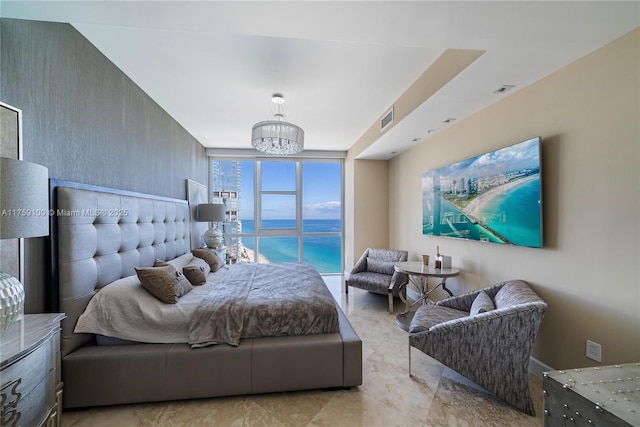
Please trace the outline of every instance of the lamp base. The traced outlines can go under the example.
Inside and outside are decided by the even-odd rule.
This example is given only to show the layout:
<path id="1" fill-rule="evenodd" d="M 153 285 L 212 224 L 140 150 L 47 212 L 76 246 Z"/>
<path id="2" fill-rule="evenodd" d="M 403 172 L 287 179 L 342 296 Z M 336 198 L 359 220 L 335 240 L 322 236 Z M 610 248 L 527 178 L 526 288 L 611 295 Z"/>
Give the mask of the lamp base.
<path id="1" fill-rule="evenodd" d="M 23 312 L 25 296 L 23 285 L 16 278 L 5 273 L 0 272 L 0 332 L 6 329 L 13 321 L 17 316 Z"/>
<path id="2" fill-rule="evenodd" d="M 215 227 L 211 227 L 204 233 L 202 237 L 204 241 L 208 248 L 216 249 L 222 247 L 224 243 L 224 239 L 221 232 L 217 229 Z"/>

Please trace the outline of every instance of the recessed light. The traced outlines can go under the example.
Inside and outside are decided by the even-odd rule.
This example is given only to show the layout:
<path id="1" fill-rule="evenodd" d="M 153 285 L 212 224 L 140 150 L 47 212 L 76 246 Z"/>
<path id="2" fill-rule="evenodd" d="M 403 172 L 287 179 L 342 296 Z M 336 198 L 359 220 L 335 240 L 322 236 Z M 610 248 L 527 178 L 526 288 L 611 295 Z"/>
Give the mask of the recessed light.
<path id="1" fill-rule="evenodd" d="M 417 142 L 421 140 L 421 138 L 414 138 L 410 141 L 415 142 Z"/>
<path id="2" fill-rule="evenodd" d="M 444 120 L 443 123 L 450 123 L 456 120 L 456 118 L 448 118 Z"/>

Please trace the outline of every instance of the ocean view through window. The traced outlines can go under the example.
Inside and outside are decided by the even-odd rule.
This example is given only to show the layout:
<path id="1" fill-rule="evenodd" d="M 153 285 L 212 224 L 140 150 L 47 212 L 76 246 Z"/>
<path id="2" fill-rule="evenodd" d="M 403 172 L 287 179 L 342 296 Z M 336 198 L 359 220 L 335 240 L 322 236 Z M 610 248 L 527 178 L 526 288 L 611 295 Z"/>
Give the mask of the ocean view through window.
<path id="1" fill-rule="evenodd" d="M 342 195 L 343 179 L 342 161 L 333 159 L 294 160 L 284 159 L 227 160 L 213 159 L 211 163 L 211 203 L 225 203 L 228 216 L 222 226 L 229 262 L 271 262 L 302 261 L 310 263 L 322 274 L 338 274 L 342 271 L 343 247 Z"/>

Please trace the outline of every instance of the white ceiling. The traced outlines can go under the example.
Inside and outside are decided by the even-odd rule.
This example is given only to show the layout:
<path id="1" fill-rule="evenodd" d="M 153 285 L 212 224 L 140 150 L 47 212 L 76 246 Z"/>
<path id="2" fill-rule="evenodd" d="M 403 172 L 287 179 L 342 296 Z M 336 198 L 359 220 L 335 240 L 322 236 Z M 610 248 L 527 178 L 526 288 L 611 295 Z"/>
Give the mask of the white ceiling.
<path id="1" fill-rule="evenodd" d="M 305 150 L 348 150 L 446 49 L 470 49 L 486 52 L 362 153 L 360 158 L 387 159 L 424 139 L 453 124 L 442 124 L 447 117 L 462 119 L 600 47 L 640 25 L 640 2 L 490 1 L 302 1 L 284 2 L 262 1 L 0 1 L 0 15 L 5 17 L 70 23 L 207 148 L 250 148 L 251 125 L 269 118 L 272 93 L 284 94 L 287 120 L 305 129 Z M 516 87 L 503 95 L 492 93 L 505 83 Z"/>

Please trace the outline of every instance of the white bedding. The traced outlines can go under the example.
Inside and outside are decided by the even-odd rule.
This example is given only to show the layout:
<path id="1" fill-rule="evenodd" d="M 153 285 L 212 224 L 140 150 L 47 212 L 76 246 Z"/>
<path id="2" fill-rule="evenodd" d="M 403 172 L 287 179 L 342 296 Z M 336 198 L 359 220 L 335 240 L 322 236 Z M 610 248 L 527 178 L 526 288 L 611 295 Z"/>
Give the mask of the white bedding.
<path id="1" fill-rule="evenodd" d="M 74 330 L 77 333 L 90 333 L 125 340 L 148 343 L 189 343 L 189 322 L 190 316 L 200 302 L 222 279 L 228 270 L 228 265 L 213 273 L 209 273 L 206 285 L 194 286 L 192 291 L 180 298 L 176 304 L 164 304 L 142 287 L 137 276 L 133 275 L 114 281 L 97 292 L 93 297 L 80 317 Z M 186 265 L 193 258 L 190 253 L 170 262 L 177 267 Z"/>

